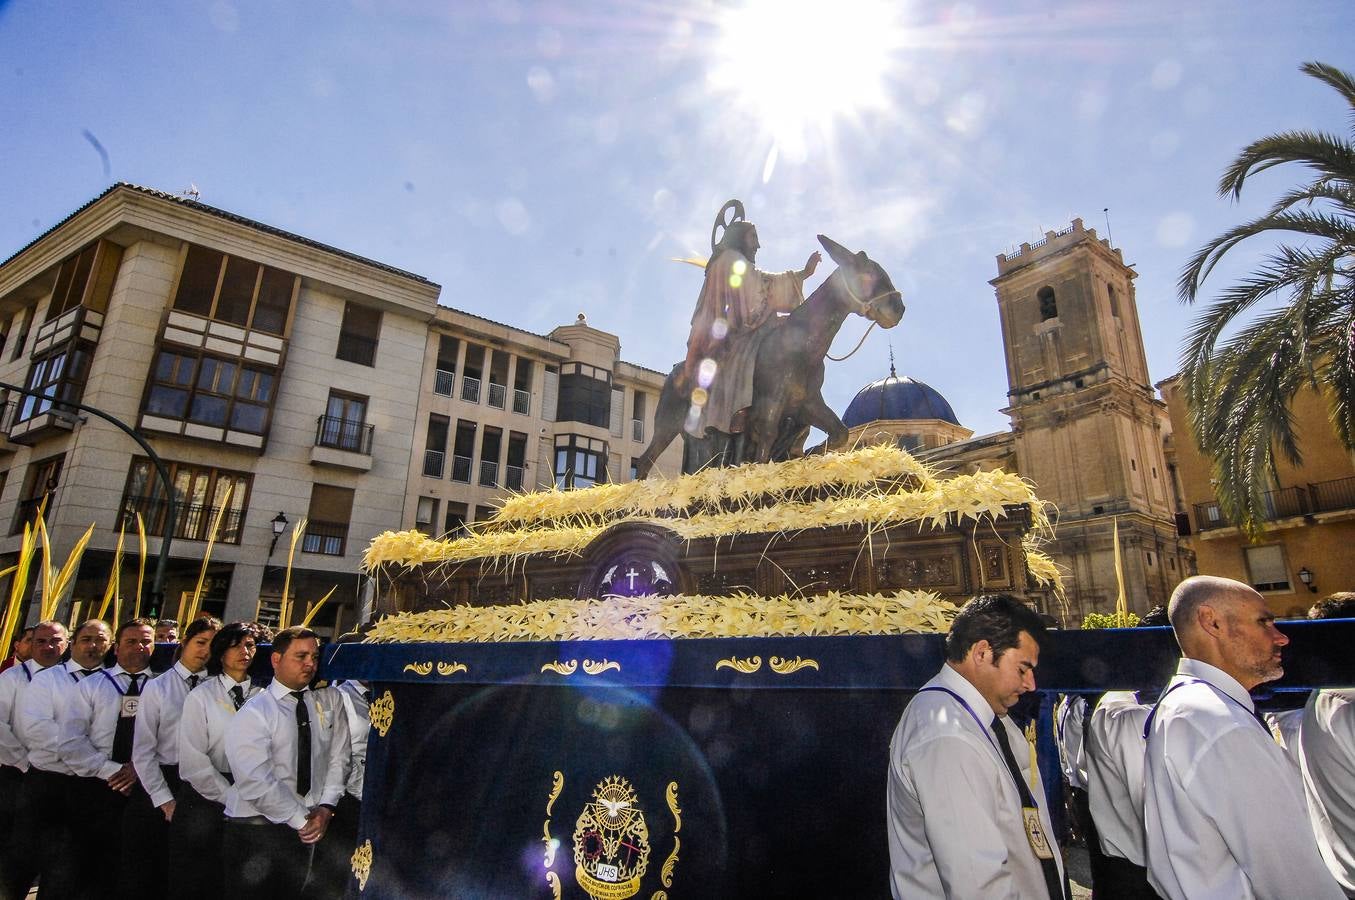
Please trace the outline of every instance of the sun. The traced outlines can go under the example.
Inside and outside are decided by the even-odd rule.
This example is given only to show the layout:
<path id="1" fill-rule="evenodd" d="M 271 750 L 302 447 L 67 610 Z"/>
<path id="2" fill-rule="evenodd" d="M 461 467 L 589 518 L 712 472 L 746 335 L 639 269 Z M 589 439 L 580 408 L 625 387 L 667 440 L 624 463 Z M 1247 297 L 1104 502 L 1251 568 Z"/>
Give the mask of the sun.
<path id="1" fill-rule="evenodd" d="M 890 83 L 905 36 L 898 0 L 846 0 L 830 5 L 812 0 L 750 0 L 722 14 L 708 84 L 713 90 L 733 96 L 748 116 L 782 148 L 800 147 L 811 131 L 830 132 L 836 120 L 853 118 L 868 109 L 888 107 Z"/>

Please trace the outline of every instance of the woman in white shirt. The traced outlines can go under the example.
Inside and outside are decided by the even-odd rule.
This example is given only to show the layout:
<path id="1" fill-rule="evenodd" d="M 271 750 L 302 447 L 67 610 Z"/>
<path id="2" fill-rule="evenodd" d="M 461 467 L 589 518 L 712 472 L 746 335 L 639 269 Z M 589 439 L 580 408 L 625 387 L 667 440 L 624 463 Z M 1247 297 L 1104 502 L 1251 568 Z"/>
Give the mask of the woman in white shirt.
<path id="1" fill-rule="evenodd" d="M 221 835 L 224 795 L 232 780 L 224 748 L 226 733 L 236 711 L 261 688 L 251 683 L 248 671 L 264 631 L 256 622 L 237 622 L 224 626 L 213 638 L 207 668 L 210 678 L 187 695 L 179 725 L 178 745 L 179 775 L 182 782 L 169 832 L 169 897 L 191 900 L 214 900 L 221 895 Z"/>

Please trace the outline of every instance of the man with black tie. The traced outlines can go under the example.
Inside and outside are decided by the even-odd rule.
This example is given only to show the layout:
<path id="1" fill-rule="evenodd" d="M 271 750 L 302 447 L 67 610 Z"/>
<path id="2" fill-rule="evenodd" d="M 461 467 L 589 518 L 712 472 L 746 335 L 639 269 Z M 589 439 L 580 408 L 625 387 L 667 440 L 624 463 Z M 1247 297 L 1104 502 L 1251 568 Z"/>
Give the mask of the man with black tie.
<path id="1" fill-rule="evenodd" d="M 947 662 L 910 702 L 891 740 L 887 793 L 888 829 L 893 897 L 956 900 L 993 897 L 1065 900 L 1064 877 L 1045 802 L 1045 793 L 1027 741 L 1006 715 L 1022 695 L 1035 689 L 1034 673 L 1046 627 L 1037 612 L 1010 595 L 987 595 L 971 600 L 955 619 L 945 640 Z"/>
<path id="2" fill-rule="evenodd" d="M 319 663 L 318 637 L 308 628 L 298 626 L 282 630 L 274 636 L 271 657 L 275 677 L 269 687 L 248 701 L 233 718 L 226 740 L 226 753 L 235 781 L 226 794 L 225 811 L 227 822 L 223 836 L 224 895 L 295 900 L 303 889 L 315 845 L 322 839 L 344 790 L 350 751 L 349 721 L 336 688 L 308 689 Z"/>
<path id="3" fill-rule="evenodd" d="M 31 826 L 36 836 L 37 860 L 40 873 L 40 897 L 61 900 L 78 896 L 80 878 L 72 828 L 86 816 L 86 811 L 70 802 L 70 793 L 78 779 L 60 754 L 61 728 L 79 683 L 100 672 L 113 635 L 107 623 L 100 620 L 87 620 L 76 629 L 71 646 L 71 657 L 64 665 L 55 665 L 36 674 L 21 696 L 16 731 L 28 750 L 29 769 L 25 776 L 20 802 L 31 814 Z"/>
<path id="4" fill-rule="evenodd" d="M 83 866 L 81 897 L 107 897 L 109 884 L 121 886 L 113 894 L 127 896 L 120 883 L 120 862 L 127 861 L 135 870 L 140 860 L 122 855 L 122 816 L 129 796 L 140 784 L 131 760 L 139 698 L 150 677 L 148 666 L 154 647 L 154 622 L 149 619 L 132 619 L 120 624 L 114 641 L 116 664 L 83 680 L 71 696 L 67 715 L 61 724 L 60 755 L 77 777 L 71 792 L 72 801 L 82 812 L 75 833 Z M 130 897 L 140 894 L 133 886 Z"/>

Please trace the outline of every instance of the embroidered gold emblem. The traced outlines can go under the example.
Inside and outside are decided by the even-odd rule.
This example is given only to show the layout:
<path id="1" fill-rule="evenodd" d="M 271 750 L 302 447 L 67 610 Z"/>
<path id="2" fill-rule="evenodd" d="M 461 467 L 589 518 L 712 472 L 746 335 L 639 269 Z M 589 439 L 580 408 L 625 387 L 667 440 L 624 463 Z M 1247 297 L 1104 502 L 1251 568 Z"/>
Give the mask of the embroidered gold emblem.
<path id="1" fill-rule="evenodd" d="M 433 671 L 433 663 L 430 661 L 420 663 L 409 663 L 404 666 L 402 671 L 412 671 L 421 676 L 427 676 Z"/>
<path id="2" fill-rule="evenodd" d="M 577 883 L 594 900 L 625 900 L 637 894 L 649 862 L 650 850 L 648 827 L 637 801 L 636 792 L 627 780 L 620 776 L 608 776 L 600 782 L 576 822 L 573 838 L 573 856 L 576 867 L 575 875 Z"/>
<path id="3" fill-rule="evenodd" d="M 385 737 L 393 722 L 394 704 L 392 693 L 388 689 L 381 697 L 372 702 L 369 708 L 369 720 L 380 736 Z"/>
<path id="4" fill-rule="evenodd" d="M 371 841 L 367 840 L 353 852 L 351 859 L 351 867 L 354 875 L 358 882 L 360 891 L 364 890 L 369 877 L 373 861 L 373 853 Z"/>
<path id="5" fill-rule="evenodd" d="M 571 660 L 563 662 L 557 660 L 542 665 L 541 670 L 542 673 L 551 672 L 562 675 L 572 675 L 576 670 L 578 665 L 577 660 Z"/>
<path id="6" fill-rule="evenodd" d="M 468 668 L 465 664 L 457 662 L 448 663 L 439 661 L 436 665 L 438 674 L 444 676 L 449 676 L 458 672 L 467 672 Z"/>
<path id="7" fill-rule="evenodd" d="M 620 671 L 621 667 L 619 663 L 605 659 L 596 661 L 589 659 L 583 660 L 583 669 L 586 674 L 594 676 L 598 675 L 610 670 Z"/>
<path id="8" fill-rule="evenodd" d="M 673 873 L 678 860 L 678 854 L 681 840 L 677 837 L 681 827 L 681 810 L 677 802 L 677 796 L 678 786 L 676 782 L 670 782 L 666 790 L 666 801 L 674 820 L 673 849 L 665 861 L 661 870 L 661 881 L 664 887 L 672 887 Z M 663 891 L 658 891 L 655 896 L 664 895 Z"/>
<path id="9" fill-rule="evenodd" d="M 754 655 L 745 659 L 733 658 L 719 660 L 714 666 L 717 671 L 722 668 L 731 668 L 740 673 L 749 674 L 756 672 L 762 667 L 762 657 Z"/>
<path id="10" fill-rule="evenodd" d="M 793 659 L 784 659 L 773 655 L 768 662 L 773 671 L 781 675 L 788 675 L 805 668 L 820 669 L 819 663 L 813 659 L 803 659 L 798 656 Z"/>

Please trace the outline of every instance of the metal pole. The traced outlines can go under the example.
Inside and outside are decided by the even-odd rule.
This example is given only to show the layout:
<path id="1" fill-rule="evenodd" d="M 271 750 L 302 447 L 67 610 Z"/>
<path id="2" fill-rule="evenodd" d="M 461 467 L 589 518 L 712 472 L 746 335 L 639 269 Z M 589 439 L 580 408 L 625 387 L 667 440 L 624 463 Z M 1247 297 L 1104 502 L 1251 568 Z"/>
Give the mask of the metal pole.
<path id="1" fill-rule="evenodd" d="M 165 495 L 166 513 L 165 527 L 155 572 L 149 590 L 149 598 L 143 593 L 142 601 L 148 601 L 147 610 L 154 608 L 158 614 L 160 609 L 151 605 L 156 598 L 162 598 L 164 578 L 172 540 L 177 524 L 177 506 L 168 470 L 161 458 L 142 436 L 124 422 L 105 412 L 89 405 L 55 398 L 36 390 L 0 381 L 0 388 L 49 401 L 53 407 L 68 407 L 93 414 L 121 429 L 139 445 L 151 461 L 162 484 Z"/>

